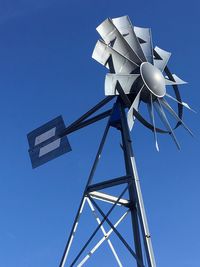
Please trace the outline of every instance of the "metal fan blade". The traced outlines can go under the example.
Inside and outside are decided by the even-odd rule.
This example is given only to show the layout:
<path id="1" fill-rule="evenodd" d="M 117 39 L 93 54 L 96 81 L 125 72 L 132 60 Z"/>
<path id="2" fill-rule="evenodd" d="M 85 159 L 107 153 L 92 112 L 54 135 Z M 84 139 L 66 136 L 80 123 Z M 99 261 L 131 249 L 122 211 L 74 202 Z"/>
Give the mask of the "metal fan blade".
<path id="1" fill-rule="evenodd" d="M 135 98 L 128 112 L 127 116 L 127 120 L 130 132 L 132 129 L 134 124 L 135 118 L 133 115 L 133 110 L 134 108 L 137 112 L 138 110 L 139 104 L 141 92 L 144 87 L 144 84 Z"/>
<path id="2" fill-rule="evenodd" d="M 187 131 L 193 136 L 193 133 L 192 132 L 186 125 L 179 117 L 176 113 L 164 98 L 161 98 L 160 101 L 163 106 L 171 113 L 174 118 L 178 120 Z"/>
<path id="3" fill-rule="evenodd" d="M 112 48 L 124 56 L 128 59 L 132 61 L 139 66 L 142 62 L 140 58 L 137 55 L 131 48 L 120 32 L 117 28 L 113 23 L 111 19 L 107 19 L 101 23 L 96 29 L 107 45 L 111 46 Z"/>
<path id="4" fill-rule="evenodd" d="M 154 105 L 161 119 L 161 120 L 165 126 L 166 128 L 170 133 L 170 135 L 174 141 L 178 149 L 180 150 L 180 146 L 174 133 L 173 130 L 170 125 L 163 109 L 160 103 L 159 99 L 158 97 L 156 101 L 154 101 Z"/>
<path id="5" fill-rule="evenodd" d="M 173 82 L 172 80 L 169 80 L 169 79 L 166 75 L 165 80 L 165 85 L 177 85 L 184 84 L 188 83 L 184 81 L 177 76 L 178 75 L 172 74 L 173 78 Z"/>
<path id="6" fill-rule="evenodd" d="M 116 89 L 116 85 L 117 81 L 119 82 L 122 88 L 126 95 L 131 93 L 132 86 L 133 84 L 140 75 L 141 74 L 127 74 L 129 75 L 121 74 L 112 74 L 108 73 L 106 76 L 105 81 L 105 95 L 119 95 L 118 91 Z"/>
<path id="7" fill-rule="evenodd" d="M 128 16 L 121 16 L 123 17 L 114 18 L 112 19 L 113 23 L 122 35 L 127 42 L 131 48 L 140 59 L 143 62 L 147 61 L 137 37 L 135 33 L 131 22 Z"/>
<path id="8" fill-rule="evenodd" d="M 190 107 L 187 103 L 178 101 L 178 100 L 167 93 L 166 92 L 166 96 L 171 99 L 178 103 L 179 104 L 180 104 L 185 107 L 191 111 L 195 113 L 198 113 Z"/>
<path id="9" fill-rule="evenodd" d="M 157 151 L 159 151 L 158 141 L 157 140 L 157 136 L 155 124 L 155 120 L 153 107 L 152 94 L 150 94 L 150 102 L 151 100 L 150 105 L 148 102 L 147 105 L 150 116 L 151 122 L 153 126 L 154 130 L 153 128 L 154 135 L 154 138 Z"/>
<path id="10" fill-rule="evenodd" d="M 138 37 L 141 44 L 142 49 L 147 60 L 149 62 L 152 64 L 153 64 L 153 49 L 152 42 L 151 29 L 149 28 L 134 27 L 134 31 L 137 37 Z"/>
<path id="11" fill-rule="evenodd" d="M 161 70 L 162 71 L 164 71 L 164 69 L 168 62 L 171 55 L 171 53 L 164 50 L 156 46 L 154 49 L 154 56 L 155 54 L 154 62 L 154 66 Z"/>
<path id="12" fill-rule="evenodd" d="M 138 66 L 133 62 L 132 62 L 124 56 L 119 53 L 109 46 L 104 43 L 103 41 L 99 40 L 97 42 L 93 52 L 92 57 L 94 59 L 101 64 L 107 67 L 111 72 L 128 74 L 132 72 L 138 68 Z"/>

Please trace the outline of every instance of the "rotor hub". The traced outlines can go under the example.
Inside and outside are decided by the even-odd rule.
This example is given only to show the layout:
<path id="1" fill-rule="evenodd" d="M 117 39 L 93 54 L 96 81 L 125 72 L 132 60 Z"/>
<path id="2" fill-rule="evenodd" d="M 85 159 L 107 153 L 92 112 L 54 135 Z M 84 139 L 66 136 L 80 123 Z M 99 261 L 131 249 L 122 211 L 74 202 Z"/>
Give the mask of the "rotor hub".
<path id="1" fill-rule="evenodd" d="M 146 88 L 154 95 L 159 98 L 163 97 L 166 93 L 165 80 L 163 75 L 161 71 L 150 63 L 148 62 L 143 62 L 140 67 L 140 72 L 141 76 Z"/>

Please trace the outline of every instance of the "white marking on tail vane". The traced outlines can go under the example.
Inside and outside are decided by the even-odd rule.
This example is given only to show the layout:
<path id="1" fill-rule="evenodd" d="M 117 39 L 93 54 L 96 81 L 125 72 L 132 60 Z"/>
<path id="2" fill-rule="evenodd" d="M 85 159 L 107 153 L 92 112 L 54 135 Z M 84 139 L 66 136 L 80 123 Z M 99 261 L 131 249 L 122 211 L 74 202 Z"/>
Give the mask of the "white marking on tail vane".
<path id="1" fill-rule="evenodd" d="M 39 157 L 40 157 L 56 149 L 60 146 L 60 143 L 61 139 L 59 139 L 61 138 L 57 139 L 49 144 L 41 148 L 39 153 Z"/>
<path id="2" fill-rule="evenodd" d="M 53 128 L 40 135 L 35 138 L 35 146 L 49 139 L 54 136 L 55 136 L 56 131 L 56 127 Z"/>

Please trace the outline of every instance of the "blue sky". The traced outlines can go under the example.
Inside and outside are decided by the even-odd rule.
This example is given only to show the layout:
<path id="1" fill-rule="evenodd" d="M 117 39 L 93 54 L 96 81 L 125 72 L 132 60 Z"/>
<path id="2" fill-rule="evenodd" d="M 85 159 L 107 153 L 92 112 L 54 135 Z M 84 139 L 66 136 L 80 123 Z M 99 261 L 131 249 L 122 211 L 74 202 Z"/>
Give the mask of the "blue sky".
<path id="1" fill-rule="evenodd" d="M 27 150 L 28 146 L 26 134 L 35 128 L 61 114 L 68 125 L 104 97 L 103 87 L 106 70 L 91 58 L 94 45 L 99 37 L 95 29 L 105 18 L 129 15 L 134 25 L 152 28 L 153 40 L 154 44 L 172 53 L 169 64 L 170 70 L 190 83 L 180 87 L 182 98 L 198 111 L 200 94 L 199 89 L 199 13 L 200 5 L 198 1 L 169 1 L 165 3 L 161 1 L 97 1 L 87 0 L 83 1 L 43 0 L 38 1 L 26 0 L 21 1 L 1 0 L 0 5 L 0 69 L 1 103 L 0 107 L 1 127 L 0 210 L 1 214 L 0 227 L 0 266 L 5 267 L 50 267 L 58 266 L 86 181 L 105 123 L 101 122 L 68 136 L 73 151 L 37 169 L 32 170 Z M 175 131 L 183 149 L 179 152 L 168 136 L 159 136 L 160 152 L 155 151 L 152 133 L 137 122 L 131 134 L 138 167 L 157 265 L 163 267 L 200 267 L 199 249 L 200 245 L 199 232 L 200 219 L 199 208 L 200 198 L 199 163 L 199 114 L 194 114 L 185 110 L 183 119 L 195 133 L 195 138 L 191 138 L 184 129 L 180 128 Z M 105 165 L 111 174 L 116 175 L 123 173 L 122 163 L 116 164 L 120 159 L 117 155 L 115 145 L 119 143 L 116 137 L 110 139 L 106 148 L 108 153 L 105 157 Z M 105 266 L 116 266 L 112 256 L 107 257 L 107 244 L 103 245 L 94 258 L 88 261 L 88 266 L 96 267 Z M 92 217 L 90 227 L 88 227 L 89 213 L 87 209 L 75 242 L 80 242 L 96 223 Z M 121 246 L 117 245 L 124 266 L 134 266 Z M 97 174 L 107 175 L 102 163 Z M 117 240 L 113 235 L 113 241 L 117 244 Z M 127 227 L 121 225 L 122 231 Z"/>

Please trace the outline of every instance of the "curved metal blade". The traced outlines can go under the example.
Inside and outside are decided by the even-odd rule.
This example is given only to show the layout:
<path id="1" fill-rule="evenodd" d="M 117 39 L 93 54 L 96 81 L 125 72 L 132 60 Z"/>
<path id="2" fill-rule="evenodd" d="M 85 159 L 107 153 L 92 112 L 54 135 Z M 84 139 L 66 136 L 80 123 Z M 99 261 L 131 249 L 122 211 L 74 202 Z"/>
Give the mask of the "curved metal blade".
<path id="1" fill-rule="evenodd" d="M 111 72 L 128 74 L 132 72 L 138 68 L 138 66 L 133 62 L 128 59 L 124 56 L 120 54 L 120 53 L 116 51 L 111 47 L 105 44 L 103 41 L 99 40 L 98 40 L 95 47 L 93 52 L 92 57 L 94 59 L 101 64 L 107 67 Z"/>
<path id="2" fill-rule="evenodd" d="M 141 74 L 127 74 L 129 75 L 123 74 L 112 74 L 108 73 L 107 75 L 106 73 L 105 84 L 105 95 L 119 95 L 119 93 L 116 89 L 116 85 L 117 81 L 119 82 L 122 88 L 126 95 L 131 93 L 132 86 L 133 84 L 140 75 Z"/>
<path id="3" fill-rule="evenodd" d="M 168 62 L 171 55 L 171 53 L 164 50 L 156 46 L 154 49 L 154 56 L 155 54 L 154 62 L 154 66 L 161 70 L 162 71 L 164 71 L 164 69 Z"/>
<path id="4" fill-rule="evenodd" d="M 139 66 L 142 62 L 142 61 L 132 49 L 120 32 L 115 25 L 114 25 L 112 20 L 108 18 L 99 25 L 96 29 L 107 45 L 111 46 L 112 48 L 127 58 L 132 61 Z"/>
<path id="5" fill-rule="evenodd" d="M 158 99 L 154 101 L 154 105 L 161 119 L 161 120 L 166 128 L 166 129 L 170 131 L 170 135 L 174 141 L 178 149 L 180 150 L 180 146 L 174 133 L 173 130 L 170 125 L 163 109 L 160 103 L 159 98 L 156 98 Z"/>
<path id="6" fill-rule="evenodd" d="M 141 44 L 142 49 L 147 60 L 149 62 L 152 64 L 153 64 L 153 51 L 152 40 L 151 29 L 149 28 L 134 27 L 134 31 L 139 40 Z"/>
<path id="7" fill-rule="evenodd" d="M 135 121 L 135 117 L 133 115 L 133 110 L 134 108 L 137 112 L 138 110 L 140 99 L 141 92 L 144 87 L 144 84 L 135 98 L 128 112 L 127 116 L 127 120 L 130 132 L 132 129 Z"/>
<path id="8" fill-rule="evenodd" d="M 113 23 L 117 28 L 127 42 L 131 48 L 140 59 L 142 63 L 143 62 L 147 61 L 137 37 L 135 33 L 131 22 L 128 16 L 121 16 L 123 17 L 114 18 L 112 19 Z"/>
<path id="9" fill-rule="evenodd" d="M 184 81 L 177 76 L 178 75 L 172 74 L 173 80 L 169 80 L 168 76 L 165 77 L 165 85 L 177 85 L 186 84 L 188 83 Z"/>
<path id="10" fill-rule="evenodd" d="M 150 116 L 151 122 L 153 126 L 154 130 L 153 128 L 154 135 L 155 145 L 158 152 L 159 152 L 159 144 L 158 146 L 157 136 L 155 124 L 155 120 L 153 107 L 152 94 L 150 94 L 150 105 L 148 102 L 147 105 Z"/>
<path id="11" fill-rule="evenodd" d="M 185 107 L 195 113 L 198 113 L 190 107 L 187 103 L 178 101 L 178 100 L 167 93 L 166 92 L 166 96 L 171 99 Z"/>
<path id="12" fill-rule="evenodd" d="M 194 136 L 192 132 L 186 125 L 179 117 L 176 113 L 164 98 L 160 99 L 161 104 L 171 113 L 174 118 L 178 120 L 185 129 L 193 136 Z"/>

